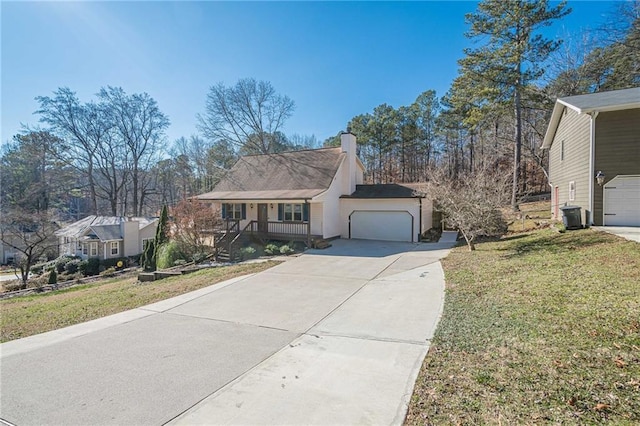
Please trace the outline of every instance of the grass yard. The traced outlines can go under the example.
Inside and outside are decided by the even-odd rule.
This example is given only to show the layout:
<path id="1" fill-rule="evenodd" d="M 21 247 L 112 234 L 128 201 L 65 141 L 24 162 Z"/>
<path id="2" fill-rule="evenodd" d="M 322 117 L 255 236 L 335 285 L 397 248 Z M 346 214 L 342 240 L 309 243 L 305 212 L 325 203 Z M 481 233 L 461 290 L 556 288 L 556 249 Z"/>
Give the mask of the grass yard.
<path id="1" fill-rule="evenodd" d="M 536 202 L 522 203 L 518 212 L 513 212 L 508 208 L 503 209 L 503 213 L 508 224 L 508 232 L 523 232 L 548 227 L 549 224 L 552 223 L 551 204 L 550 200 Z"/>
<path id="2" fill-rule="evenodd" d="M 258 272 L 272 267 L 280 262 L 269 261 L 262 263 L 241 264 L 225 267 L 206 269 L 190 274 L 147 283 L 139 283 L 136 277 L 107 280 L 92 284 L 81 285 L 63 290 L 37 295 L 8 299 L 0 301 L 0 341 L 5 342 L 80 323 L 142 306 L 195 290 L 239 276 Z"/>
<path id="3" fill-rule="evenodd" d="M 470 252 L 464 247 L 455 248 L 443 262 L 447 285 L 443 316 L 417 381 L 406 421 L 407 424 L 598 424 L 640 424 L 640 245 L 592 229 L 558 233 L 547 229 L 506 237 L 500 241 L 478 244 L 476 252 Z"/>

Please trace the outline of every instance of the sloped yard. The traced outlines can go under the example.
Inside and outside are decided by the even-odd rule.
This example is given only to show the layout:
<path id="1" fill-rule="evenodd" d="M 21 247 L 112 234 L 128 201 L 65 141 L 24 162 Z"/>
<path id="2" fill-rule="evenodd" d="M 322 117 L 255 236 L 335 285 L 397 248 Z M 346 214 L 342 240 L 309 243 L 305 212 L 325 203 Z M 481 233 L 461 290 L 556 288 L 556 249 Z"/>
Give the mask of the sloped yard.
<path id="1" fill-rule="evenodd" d="M 573 231 L 562 234 L 546 229 L 507 237 L 501 241 L 478 244 L 476 252 L 470 253 L 464 248 L 456 248 L 443 263 L 447 282 L 444 314 L 415 387 L 406 424 L 531 424 L 550 423 L 589 424 L 607 422 L 618 424 L 640 424 L 640 245 L 592 230 Z"/>
<path id="2" fill-rule="evenodd" d="M 0 343 L 80 323 L 149 304 L 218 283 L 239 276 L 261 271 L 277 265 L 277 260 L 260 263 L 250 263 L 202 270 L 191 274 L 148 283 L 139 283 L 136 277 L 124 278 L 116 278 L 94 284 L 88 284 L 34 296 L 19 297 L 0 301 Z"/>

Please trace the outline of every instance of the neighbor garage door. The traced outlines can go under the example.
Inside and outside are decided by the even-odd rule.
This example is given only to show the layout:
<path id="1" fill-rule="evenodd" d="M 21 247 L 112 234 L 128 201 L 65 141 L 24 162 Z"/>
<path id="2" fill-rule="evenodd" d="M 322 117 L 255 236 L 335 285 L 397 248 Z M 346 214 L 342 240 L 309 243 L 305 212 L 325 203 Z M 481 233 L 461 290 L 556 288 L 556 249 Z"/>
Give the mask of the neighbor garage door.
<path id="1" fill-rule="evenodd" d="M 604 226 L 640 226 L 640 176 L 617 176 L 604 186 Z"/>
<path id="2" fill-rule="evenodd" d="M 354 211 L 350 217 L 350 238 L 393 241 L 413 241 L 412 237 L 413 221 L 411 214 L 405 211 Z"/>

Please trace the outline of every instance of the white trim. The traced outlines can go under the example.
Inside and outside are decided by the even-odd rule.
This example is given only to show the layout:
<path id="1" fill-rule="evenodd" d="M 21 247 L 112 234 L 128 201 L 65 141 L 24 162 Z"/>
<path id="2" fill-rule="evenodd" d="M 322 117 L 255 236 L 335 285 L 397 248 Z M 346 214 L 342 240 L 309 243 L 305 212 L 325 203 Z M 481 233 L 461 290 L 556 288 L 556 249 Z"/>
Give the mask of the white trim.
<path id="1" fill-rule="evenodd" d="M 596 119 L 599 113 L 600 112 L 596 111 L 590 115 L 590 140 L 589 165 L 588 188 L 588 202 L 589 208 L 588 217 L 585 217 L 585 221 L 588 226 L 592 226 L 594 222 L 593 218 L 594 204 L 594 190 L 595 168 L 595 133 Z"/>
<path id="2" fill-rule="evenodd" d="M 98 242 L 96 241 L 92 241 L 90 242 L 89 243 L 89 257 L 97 257 L 98 255 Z M 94 254 L 93 250 L 95 246 L 95 254 Z"/>
<path id="3" fill-rule="evenodd" d="M 569 184 L 569 195 L 568 200 L 571 201 L 575 201 L 576 191 L 576 186 L 575 181 L 570 181 Z"/>

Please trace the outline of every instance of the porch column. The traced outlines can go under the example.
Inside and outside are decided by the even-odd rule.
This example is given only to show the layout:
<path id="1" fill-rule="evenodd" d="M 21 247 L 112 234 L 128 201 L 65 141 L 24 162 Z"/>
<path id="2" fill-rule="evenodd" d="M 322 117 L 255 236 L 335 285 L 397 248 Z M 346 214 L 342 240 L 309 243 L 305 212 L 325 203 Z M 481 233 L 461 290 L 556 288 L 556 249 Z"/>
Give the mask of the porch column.
<path id="1" fill-rule="evenodd" d="M 307 199 L 306 201 L 305 199 L 305 203 L 308 214 L 307 227 L 307 247 L 311 249 L 311 235 L 310 231 L 311 227 L 311 213 L 310 204 Z"/>

